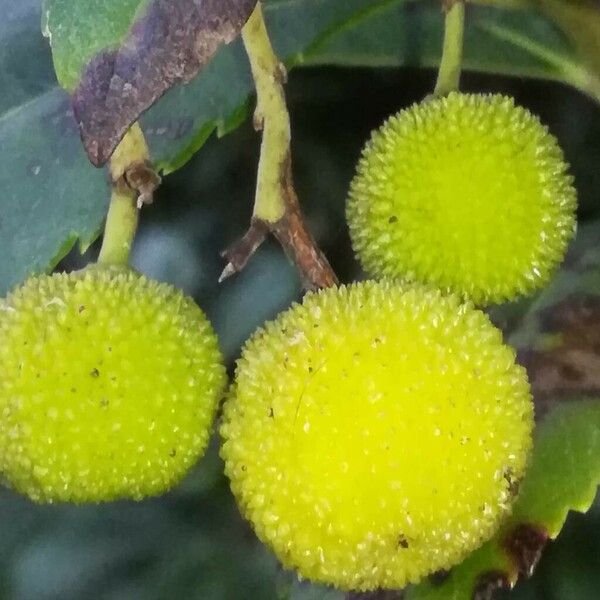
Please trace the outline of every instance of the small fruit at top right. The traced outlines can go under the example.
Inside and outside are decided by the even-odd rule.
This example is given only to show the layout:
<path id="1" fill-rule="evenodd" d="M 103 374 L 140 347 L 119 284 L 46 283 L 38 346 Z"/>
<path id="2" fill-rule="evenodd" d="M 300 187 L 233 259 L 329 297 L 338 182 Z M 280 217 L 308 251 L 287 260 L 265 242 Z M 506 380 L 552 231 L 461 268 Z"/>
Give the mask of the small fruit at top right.
<path id="1" fill-rule="evenodd" d="M 446 97 L 428 100 L 401 111 L 375 132 L 363 151 L 349 194 L 347 215 L 353 246 L 364 268 L 371 276 L 426 282 L 482 305 L 498 303 L 529 294 L 545 285 L 562 259 L 576 228 L 576 193 L 567 163 L 556 139 L 537 117 L 505 96 L 453 92 Z"/>

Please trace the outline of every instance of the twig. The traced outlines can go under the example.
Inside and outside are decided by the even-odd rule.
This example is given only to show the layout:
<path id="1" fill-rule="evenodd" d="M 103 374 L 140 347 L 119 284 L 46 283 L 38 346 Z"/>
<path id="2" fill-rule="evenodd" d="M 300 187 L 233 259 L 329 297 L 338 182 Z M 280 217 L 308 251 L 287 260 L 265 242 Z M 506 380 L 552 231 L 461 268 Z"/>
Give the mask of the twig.
<path id="1" fill-rule="evenodd" d="M 227 259 L 228 263 L 221 275 L 219 279 L 219 283 L 238 272 L 244 269 L 248 261 L 264 241 L 269 231 L 269 229 L 265 222 L 253 217 L 250 227 L 244 236 L 235 243 L 221 253 L 223 257 Z"/>
<path id="2" fill-rule="evenodd" d="M 328 287 L 337 283 L 337 279 L 326 258 L 307 229 L 293 184 L 290 145 L 291 140 L 290 123 L 283 86 L 286 80 L 286 71 L 275 54 L 270 41 L 264 20 L 261 3 L 259 1 L 256 8 L 242 32 L 243 41 L 249 58 L 257 92 L 257 103 L 254 119 L 255 129 L 263 131 L 254 210 L 251 226 L 244 237 L 222 253 L 228 262 L 221 276 L 221 281 L 242 270 L 270 232 L 276 236 L 286 253 L 297 266 L 302 276 L 305 287 L 311 289 Z"/>

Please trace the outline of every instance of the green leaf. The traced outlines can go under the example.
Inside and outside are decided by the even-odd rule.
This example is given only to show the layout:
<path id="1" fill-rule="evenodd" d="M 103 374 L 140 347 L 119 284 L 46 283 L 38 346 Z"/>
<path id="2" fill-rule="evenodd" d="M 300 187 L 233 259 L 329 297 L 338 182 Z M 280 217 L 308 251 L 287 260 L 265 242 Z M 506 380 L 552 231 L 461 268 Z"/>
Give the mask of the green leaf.
<path id="1" fill-rule="evenodd" d="M 470 5 L 466 21 L 464 67 L 469 70 L 551 79 L 568 83 L 587 93 L 594 94 L 595 79 L 592 72 L 583 64 L 575 44 L 559 27 L 558 23 L 537 8 L 508 9 L 500 3 L 496 6 Z M 443 34 L 443 24 L 437 4 L 431 2 L 403 3 L 395 1 L 386 3 L 372 9 L 360 23 L 326 38 L 313 48 L 313 54 L 308 60 L 308 64 L 338 64 L 356 66 L 368 66 L 372 65 L 434 67 L 438 65 L 441 57 L 441 41 Z M 600 12 L 596 18 L 600 24 Z"/>
<path id="2" fill-rule="evenodd" d="M 596 222 L 581 229 L 565 265 L 552 284 L 532 305 L 521 326 L 509 340 L 519 348 L 521 359 L 528 369 L 535 397 L 537 425 L 530 464 L 512 514 L 496 537 L 457 566 L 441 584 L 427 582 L 408 590 L 407 600 L 465 600 L 481 597 L 500 586 L 513 587 L 520 575 L 529 574 L 533 570 L 547 539 L 553 539 L 560 533 L 569 511 L 586 512 L 593 503 L 600 480 L 600 232 Z"/>
<path id="3" fill-rule="evenodd" d="M 15 2 L 4 0 L 4 3 L 0 2 L 1 17 L 0 22 L 0 79 L 0 115 L 12 107 L 27 101 L 33 96 L 42 93 L 55 85 L 55 79 L 46 43 L 37 32 L 39 25 L 39 0 L 22 0 Z"/>
<path id="4" fill-rule="evenodd" d="M 189 82 L 210 60 L 221 45 L 233 41 L 254 9 L 257 0 L 225 0 L 199 3 L 194 0 L 111 0 L 93 1 L 71 0 L 45 0 L 43 31 L 51 39 L 56 70 L 61 84 L 72 93 L 74 113 L 80 128 L 84 145 L 92 163 L 99 166 L 107 161 L 126 132 L 142 113 L 175 84 Z"/>
<path id="5" fill-rule="evenodd" d="M 0 167 L 1 212 L 0 219 L 0 290 L 2 294 L 32 273 L 46 271 L 54 266 L 71 248 L 78 239 L 84 249 L 98 236 L 100 224 L 106 213 L 109 193 L 105 175 L 91 166 L 84 153 L 77 135 L 77 128 L 67 99 L 56 89 L 0 114 L 0 146 L 3 152 Z"/>
<path id="6" fill-rule="evenodd" d="M 0 257 L 0 294 L 4 295 L 9 289 L 32 273 L 46 271 L 54 266 L 78 240 L 84 248 L 97 237 L 108 203 L 108 188 L 104 174 L 91 166 L 83 151 L 68 100 L 57 88 L 47 45 L 39 33 L 40 7 L 38 0 L 23 0 L 18 3 L 6 2 L 2 9 L 3 18 L 0 22 L 0 103 L 0 146 L 3 150 L 0 165 Z"/>

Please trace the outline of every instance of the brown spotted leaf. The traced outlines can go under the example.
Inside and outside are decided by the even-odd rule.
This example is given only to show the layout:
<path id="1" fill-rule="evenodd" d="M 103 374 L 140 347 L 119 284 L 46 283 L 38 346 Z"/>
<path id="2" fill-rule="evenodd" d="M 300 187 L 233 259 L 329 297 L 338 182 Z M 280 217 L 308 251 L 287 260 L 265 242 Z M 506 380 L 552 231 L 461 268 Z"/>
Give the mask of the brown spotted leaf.
<path id="1" fill-rule="evenodd" d="M 210 60 L 221 45 L 230 43 L 236 38 L 255 6 L 257 0 L 104 0 L 97 2 L 84 2 L 80 0 L 47 0 L 45 6 L 45 31 L 52 43 L 56 71 L 63 86 L 71 92 L 74 111 L 85 148 L 92 163 L 99 166 L 106 162 L 129 127 L 159 98 L 174 85 L 189 82 Z"/>

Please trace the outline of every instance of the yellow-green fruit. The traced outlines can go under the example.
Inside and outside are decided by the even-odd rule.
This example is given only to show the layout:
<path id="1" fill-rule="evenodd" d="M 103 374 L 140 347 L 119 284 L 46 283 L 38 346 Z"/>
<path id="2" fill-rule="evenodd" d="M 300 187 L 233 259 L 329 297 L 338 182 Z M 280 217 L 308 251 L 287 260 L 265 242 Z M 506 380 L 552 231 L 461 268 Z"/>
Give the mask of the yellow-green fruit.
<path id="1" fill-rule="evenodd" d="M 502 344 L 501 335 L 484 314 L 450 296 L 419 286 L 368 282 L 312 294 L 257 332 L 246 345 L 237 367 L 236 381 L 224 409 L 222 454 L 235 496 L 262 541 L 268 543 L 286 566 L 296 568 L 303 577 L 345 589 L 400 588 L 438 570 L 450 568 L 492 535 L 511 504 L 514 483 L 522 476 L 531 439 L 533 409 L 526 374 L 514 361 L 514 352 Z"/>
<path id="2" fill-rule="evenodd" d="M 350 190 L 347 214 L 353 245 L 366 271 L 376 277 L 390 277 L 429 282 L 447 291 L 454 291 L 478 304 L 501 302 L 532 291 L 544 285 L 563 256 L 575 229 L 576 194 L 561 150 L 556 140 L 535 116 L 505 96 L 452 93 L 448 96 L 415 105 L 390 118 L 372 137 L 365 148 Z"/>
<path id="3" fill-rule="evenodd" d="M 202 454 L 206 446 L 217 403 L 225 383 L 225 373 L 214 332 L 201 310 L 178 290 L 130 271 L 93 267 L 79 273 L 34 277 L 15 290 L 0 307 L 0 473 L 11 486 L 36 501 L 100 502 L 124 497 L 137 499 L 164 492 L 177 482 Z"/>

